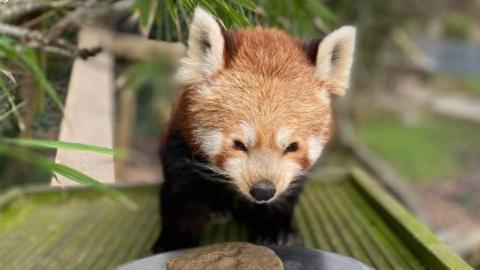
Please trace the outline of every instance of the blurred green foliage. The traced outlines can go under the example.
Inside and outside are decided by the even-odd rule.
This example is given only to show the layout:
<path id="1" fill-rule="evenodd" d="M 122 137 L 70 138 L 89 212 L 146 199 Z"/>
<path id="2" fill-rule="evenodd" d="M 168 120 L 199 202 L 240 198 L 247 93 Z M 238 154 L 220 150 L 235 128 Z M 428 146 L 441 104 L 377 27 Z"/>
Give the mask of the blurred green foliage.
<path id="1" fill-rule="evenodd" d="M 145 36 L 149 36 L 153 28 L 155 32 L 154 36 L 159 39 L 170 41 L 177 41 L 186 39 L 186 31 L 184 31 L 193 12 L 196 6 L 201 6 L 211 13 L 220 18 L 226 26 L 232 26 L 241 27 L 250 26 L 250 22 L 247 15 L 248 12 L 252 12 L 255 8 L 255 4 L 250 0 L 236 0 L 232 1 L 216 0 L 209 1 L 201 0 L 136 0 L 133 6 L 133 12 L 138 18 L 140 30 Z"/>
<path id="2" fill-rule="evenodd" d="M 370 117 L 358 125 L 358 134 L 362 142 L 371 148 L 394 167 L 405 179 L 412 181 L 442 180 L 453 179 L 474 170 L 480 159 L 480 145 L 477 140 L 480 136 L 480 129 L 474 124 L 457 120 L 425 116 L 416 124 L 412 126 L 404 126 L 396 119 L 384 113 L 372 112 Z"/>
<path id="3" fill-rule="evenodd" d="M 58 110 L 63 114 L 63 104 L 58 92 L 47 77 L 46 72 L 42 66 L 36 51 L 25 45 L 23 41 L 6 36 L 0 36 L 0 89 L 0 94 L 2 105 L 0 109 L 0 189 L 16 184 L 48 181 L 53 174 L 62 175 L 73 181 L 92 186 L 124 201 L 125 199 L 96 180 L 72 168 L 53 162 L 48 152 L 31 151 L 27 148 L 60 149 L 65 149 L 87 151 L 92 151 L 105 154 L 113 154 L 113 150 L 103 149 L 93 146 L 54 141 L 45 141 L 33 139 L 11 139 L 1 138 L 6 136 L 15 137 L 23 130 L 33 128 L 34 122 L 29 123 L 33 126 L 26 127 L 23 120 L 25 113 L 20 110 L 25 107 L 34 112 L 33 120 L 44 111 L 45 96 L 49 97 Z M 23 90 L 37 93 L 32 98 L 20 102 L 21 96 L 17 91 L 25 74 L 32 77 L 37 86 Z M 5 129 L 6 123 L 14 120 L 19 128 L 13 130 Z M 24 175 L 29 179 L 15 179 Z M 18 72 L 20 81 L 16 79 Z"/>
<path id="4" fill-rule="evenodd" d="M 436 74 L 428 81 L 432 84 L 438 88 L 448 89 L 448 92 L 453 93 L 457 93 L 457 92 L 468 95 L 473 95 L 480 96 L 480 77 L 473 75 L 462 75 L 440 74 Z"/>
<path id="5" fill-rule="evenodd" d="M 133 6 L 133 11 L 138 17 L 141 32 L 145 35 L 151 35 L 153 30 L 153 36 L 158 39 L 170 41 L 185 41 L 188 33 L 188 26 L 193 12 L 196 6 L 201 6 L 219 19 L 227 29 L 247 27 L 254 25 L 262 25 L 282 28 L 301 37 L 315 37 L 319 31 L 329 31 L 335 23 L 335 15 L 321 1 L 313 0 L 280 1 L 264 0 L 235 0 L 231 1 L 217 0 L 210 1 L 200 0 L 136 0 Z"/>
<path id="6" fill-rule="evenodd" d="M 444 19 L 444 36 L 451 39 L 462 40 L 467 40 L 470 38 L 473 28 L 475 24 L 475 20 L 469 16 L 466 15 L 459 12 L 452 11 L 447 14 Z"/>
<path id="7" fill-rule="evenodd" d="M 141 62 L 135 63 L 130 66 L 122 73 L 127 83 L 124 91 L 132 91 L 136 97 L 137 108 L 135 124 L 136 122 L 135 134 L 142 136 L 146 136 L 155 134 L 159 134 L 165 119 L 159 119 L 162 114 L 169 115 L 168 108 L 164 108 L 173 100 L 175 95 L 173 89 L 174 89 L 172 77 L 176 68 L 170 64 L 154 59 Z"/>
<path id="8" fill-rule="evenodd" d="M 44 172 L 50 172 L 51 174 L 59 175 L 78 183 L 91 187 L 107 194 L 118 200 L 127 207 L 134 208 L 136 205 L 120 192 L 114 189 L 108 187 L 97 180 L 71 167 L 56 163 L 44 155 L 27 148 L 42 149 L 58 149 L 76 151 L 83 151 L 109 155 L 113 155 L 118 157 L 121 153 L 117 150 L 101 147 L 76 143 L 31 139 L 14 139 L 0 138 L 0 157 L 4 156 L 42 168 Z M 8 183 L 0 183 L 0 189 Z"/>
<path id="9" fill-rule="evenodd" d="M 40 65 L 36 54 L 34 50 L 26 46 L 14 39 L 7 36 L 0 37 L 0 57 L 7 61 L 12 65 L 16 65 L 21 69 L 26 70 L 31 73 L 38 84 L 53 101 L 57 105 L 59 109 L 63 111 L 63 106 L 59 96 L 47 78 Z M 5 82 L 2 76 L 0 76 L 0 87 L 3 88 L 7 87 Z"/>
<path id="10" fill-rule="evenodd" d="M 478 95 L 480 96 L 480 80 L 479 76 L 467 76 L 469 77 L 458 78 L 457 77 L 456 82 L 460 85 L 462 89 L 465 89 L 468 93 Z"/>
<path id="11" fill-rule="evenodd" d="M 323 32 L 329 32 L 335 27 L 337 22 L 334 14 L 323 2 L 314 0 L 285 1 L 280 5 L 277 1 L 259 0 L 255 2 L 257 3 L 259 10 L 257 13 L 256 20 L 257 24 L 284 29 L 297 36 L 305 38 L 314 38 Z"/>

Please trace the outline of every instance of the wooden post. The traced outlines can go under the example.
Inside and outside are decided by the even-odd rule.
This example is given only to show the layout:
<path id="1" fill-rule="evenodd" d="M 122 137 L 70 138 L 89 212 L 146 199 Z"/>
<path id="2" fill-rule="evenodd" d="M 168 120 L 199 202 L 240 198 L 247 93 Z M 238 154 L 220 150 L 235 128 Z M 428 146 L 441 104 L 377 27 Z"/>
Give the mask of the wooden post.
<path id="1" fill-rule="evenodd" d="M 59 141 L 75 142 L 106 147 L 113 147 L 113 106 L 114 76 L 113 72 L 114 60 L 110 53 L 105 51 L 87 60 L 76 59 L 73 66 L 65 107 L 65 114 L 61 126 Z M 72 167 L 104 183 L 113 183 L 115 179 L 113 157 L 94 153 L 74 151 L 58 150 L 56 157 L 56 162 Z M 108 33 L 91 27 L 83 27 L 79 34 L 79 48 L 89 48 L 99 45 Z M 51 179 L 51 185 L 70 185 L 75 183 L 63 177 L 58 176 Z"/>

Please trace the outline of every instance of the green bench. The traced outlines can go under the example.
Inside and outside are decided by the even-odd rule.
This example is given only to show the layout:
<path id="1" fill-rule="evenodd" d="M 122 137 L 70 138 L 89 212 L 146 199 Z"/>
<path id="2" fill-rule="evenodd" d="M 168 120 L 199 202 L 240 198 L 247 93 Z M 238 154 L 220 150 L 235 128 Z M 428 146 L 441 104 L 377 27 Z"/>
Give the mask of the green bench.
<path id="1" fill-rule="evenodd" d="M 75 187 L 66 189 L 42 188 L 13 189 L 0 196 L 0 269 L 113 269 L 119 264 L 146 256 L 149 248 L 159 232 L 158 201 L 158 184 L 117 187 L 133 200 L 139 207 L 137 211 L 132 211 L 105 195 L 88 188 Z M 327 182 L 315 178 L 308 181 L 295 212 L 295 221 L 306 246 L 335 252 L 354 257 L 379 269 L 431 269 L 435 270 L 450 269 L 458 270 L 473 269 L 443 244 L 423 225 L 411 215 L 368 176 L 361 169 L 353 168 L 338 180 Z M 213 218 L 204 233 L 202 243 L 245 240 L 245 230 L 224 218 Z"/>

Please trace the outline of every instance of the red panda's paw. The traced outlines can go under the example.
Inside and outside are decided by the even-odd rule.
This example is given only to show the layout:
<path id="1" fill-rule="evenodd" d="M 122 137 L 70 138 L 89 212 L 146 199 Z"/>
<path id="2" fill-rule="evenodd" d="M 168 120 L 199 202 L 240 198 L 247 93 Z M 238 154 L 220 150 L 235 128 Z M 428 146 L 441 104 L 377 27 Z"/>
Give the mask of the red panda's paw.
<path id="1" fill-rule="evenodd" d="M 291 231 L 291 232 L 280 233 L 276 238 L 267 237 L 263 236 L 258 236 L 253 242 L 260 245 L 276 245 L 283 246 L 300 247 L 304 246 L 304 242 L 302 237 L 299 233 L 295 231 Z"/>

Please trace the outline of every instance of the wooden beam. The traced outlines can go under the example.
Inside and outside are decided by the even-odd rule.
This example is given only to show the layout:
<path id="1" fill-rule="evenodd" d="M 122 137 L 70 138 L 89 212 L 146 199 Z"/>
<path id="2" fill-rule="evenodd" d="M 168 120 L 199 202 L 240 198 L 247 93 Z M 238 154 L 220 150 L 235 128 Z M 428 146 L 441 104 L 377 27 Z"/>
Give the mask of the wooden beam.
<path id="1" fill-rule="evenodd" d="M 167 42 L 148 39 L 145 37 L 139 35 L 116 33 L 112 33 L 102 40 L 102 47 L 115 55 L 115 56 L 131 60 L 142 60 L 161 59 L 164 61 L 168 61 L 176 63 L 185 53 L 185 46 L 179 42 Z"/>

